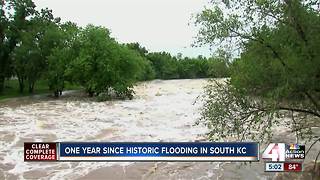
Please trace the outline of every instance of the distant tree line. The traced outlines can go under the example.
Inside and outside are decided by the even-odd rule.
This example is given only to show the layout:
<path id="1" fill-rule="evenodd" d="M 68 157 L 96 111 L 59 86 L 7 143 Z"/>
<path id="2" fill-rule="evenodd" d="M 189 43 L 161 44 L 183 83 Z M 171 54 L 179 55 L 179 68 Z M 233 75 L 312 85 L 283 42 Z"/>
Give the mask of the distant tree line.
<path id="1" fill-rule="evenodd" d="M 47 80 L 48 87 L 58 98 L 64 89 L 65 81 L 82 86 L 90 96 L 99 96 L 102 94 L 108 94 L 111 92 L 119 97 L 132 97 L 132 88 L 135 82 L 139 81 L 150 80 L 157 78 L 162 79 L 193 78 L 218 77 L 225 77 L 229 75 L 228 69 L 229 65 L 227 59 L 221 58 L 206 58 L 200 56 L 196 58 L 182 58 L 181 56 L 175 57 L 165 52 L 154 52 L 150 53 L 144 48 L 137 43 L 125 44 L 118 43 L 114 38 L 110 37 L 110 31 L 106 28 L 99 26 L 89 25 L 83 28 L 71 22 L 61 22 L 60 18 L 55 18 L 50 9 L 44 9 L 37 11 L 34 3 L 30 0 L 1 0 L 0 14 L 0 95 L 5 87 L 5 81 L 13 77 L 17 78 L 19 82 L 19 90 L 22 94 L 25 90 L 33 94 L 37 82 L 41 79 Z"/>
<path id="2" fill-rule="evenodd" d="M 200 55 L 194 58 L 184 57 L 184 59 L 180 53 L 176 56 L 172 56 L 170 53 L 164 52 L 149 52 L 143 47 L 142 47 L 137 43 L 131 43 L 127 45 L 128 47 L 135 50 L 140 53 L 141 56 L 145 58 L 149 67 L 145 68 L 145 76 L 143 76 L 141 80 L 160 79 L 181 79 L 204 78 L 211 77 L 216 78 L 225 77 L 229 76 L 229 59 L 221 56 L 207 58 Z"/>

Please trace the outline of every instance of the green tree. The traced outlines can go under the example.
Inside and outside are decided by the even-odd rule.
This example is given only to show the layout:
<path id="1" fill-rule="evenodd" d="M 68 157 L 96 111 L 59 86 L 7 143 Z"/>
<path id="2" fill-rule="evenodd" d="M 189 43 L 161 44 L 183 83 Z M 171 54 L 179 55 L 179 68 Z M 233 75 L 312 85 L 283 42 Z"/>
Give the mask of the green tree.
<path id="1" fill-rule="evenodd" d="M 112 82 L 112 88 L 117 91 L 116 92 L 118 96 L 122 98 L 129 97 L 130 99 L 134 96 L 132 96 L 133 91 L 132 89 L 135 82 L 140 79 L 141 75 L 141 74 L 145 74 L 146 60 L 146 59 L 142 57 L 133 50 L 130 49 L 125 46 L 121 45 L 117 54 L 119 54 L 120 55 L 119 60 L 116 60 L 117 63 L 115 67 L 115 73 L 116 71 L 115 77 Z"/>
<path id="2" fill-rule="evenodd" d="M 202 78 L 206 77 L 206 73 L 208 66 L 207 59 L 200 57 L 190 59 L 192 58 L 189 58 L 185 57 L 184 59 L 178 60 L 179 74 L 179 78 L 189 79 L 196 78 Z"/>
<path id="3" fill-rule="evenodd" d="M 271 138 L 272 134 L 271 128 L 284 120 L 275 117 L 281 114 L 290 115 L 292 121 L 289 122 L 299 138 L 303 138 L 311 133 L 311 127 L 320 121 L 320 110 L 319 106 L 320 96 L 319 90 L 320 86 L 320 59 L 319 52 L 320 30 L 320 19 L 319 12 L 315 7 L 316 1 L 300 1 L 296 0 L 272 1 L 237 1 L 229 0 L 218 4 L 214 3 L 212 8 L 208 8 L 198 15 L 196 23 L 202 27 L 199 33 L 199 42 L 204 44 L 219 45 L 236 51 L 240 49 L 240 57 L 232 63 L 231 79 L 223 83 L 211 82 L 206 89 L 207 98 L 200 122 L 204 122 L 211 130 L 209 134 L 211 138 L 234 136 L 238 138 L 258 139 Z"/>
<path id="4" fill-rule="evenodd" d="M 29 87 L 29 92 L 32 92 L 34 84 L 34 83 L 41 75 L 42 69 L 44 65 L 44 61 L 41 59 L 40 52 L 38 48 L 34 46 L 35 44 L 34 34 L 27 32 L 29 33 L 24 33 L 19 36 L 21 36 L 21 40 L 19 46 L 14 49 L 12 58 L 13 60 L 13 67 L 16 75 L 17 75 L 19 82 L 20 92 L 22 93 L 24 90 L 25 86 L 25 82 L 28 81 Z"/>
<path id="5" fill-rule="evenodd" d="M 26 30 L 28 25 L 28 18 L 35 14 L 35 7 L 34 3 L 30 0 L 6 0 L 0 2 L 0 48 L 0 94 L 4 88 L 4 82 L 6 77 L 10 77 L 12 74 L 12 61 L 11 54 L 14 49 L 20 40 L 20 32 Z"/>
<path id="6" fill-rule="evenodd" d="M 227 62 L 223 59 L 216 57 L 212 58 L 209 58 L 208 61 L 208 69 L 207 73 L 208 77 L 217 78 L 225 77 L 229 77 L 229 69 L 228 62 Z"/>
<path id="7" fill-rule="evenodd" d="M 90 96 L 99 95 L 102 93 L 107 93 L 111 90 L 115 92 L 118 96 L 126 95 L 131 97 L 133 92 L 131 89 L 138 76 L 142 71 L 141 67 L 143 62 L 143 58 L 139 54 L 123 45 L 119 45 L 114 39 L 110 37 L 110 33 L 106 28 L 93 26 L 94 25 L 88 25 L 85 29 L 81 30 L 78 41 L 79 47 L 78 54 L 75 59 L 71 61 L 67 74 L 70 74 L 73 82 L 76 82 L 85 87 Z"/>
<path id="8" fill-rule="evenodd" d="M 190 78 L 195 78 L 196 76 L 196 67 L 193 59 L 187 58 L 185 58 L 180 60 L 179 59 L 178 64 L 179 78 L 185 79 Z"/>
<path id="9" fill-rule="evenodd" d="M 142 57 L 144 57 L 148 54 L 148 50 L 144 47 L 140 45 L 140 44 L 136 42 L 137 43 L 131 43 L 127 44 L 127 47 L 138 52 Z"/>
<path id="10" fill-rule="evenodd" d="M 67 76 L 67 68 L 71 61 L 77 57 L 77 53 L 78 49 L 77 44 L 78 43 L 77 38 L 79 31 L 78 27 L 74 24 L 70 22 L 66 22 L 68 23 L 61 24 L 58 32 L 55 32 L 61 34 L 57 37 L 60 38 L 60 43 L 55 46 L 52 51 L 48 57 L 48 63 L 47 61 L 48 66 L 46 71 L 45 76 L 48 82 L 49 89 L 53 91 L 55 96 L 57 97 L 62 94 L 64 87 L 65 81 L 70 81 L 72 84 L 72 78 Z"/>
<path id="11" fill-rule="evenodd" d="M 8 21 L 8 17 L 6 16 L 5 5 L 5 1 L 1 1 L 0 8 L 0 94 L 3 90 L 4 86 L 5 77 L 7 77 L 8 70 L 10 65 L 8 55 L 9 55 L 8 50 L 9 52 L 8 46 L 8 42 L 6 42 L 6 31 L 8 30 L 8 26 L 9 22 Z"/>
<path id="12" fill-rule="evenodd" d="M 148 51 L 145 47 L 142 46 L 138 43 L 130 43 L 126 45 L 128 46 L 127 47 L 132 50 L 136 51 L 144 60 L 143 61 L 141 74 L 139 75 L 138 80 L 150 80 L 155 78 L 155 71 L 153 67 L 151 62 L 150 61 L 147 57 Z"/>
<path id="13" fill-rule="evenodd" d="M 157 52 L 153 53 L 149 53 L 147 57 L 151 62 L 153 67 L 154 67 L 156 74 L 156 78 L 165 79 L 174 79 L 179 78 L 178 69 L 178 65 L 177 60 L 168 53 L 164 52 L 158 53 L 160 52 Z"/>
<path id="14" fill-rule="evenodd" d="M 46 9 L 42 9 L 41 12 L 36 12 L 30 17 L 25 25 L 25 29 L 17 32 L 20 38 L 18 43 L 12 53 L 13 64 L 13 68 L 19 80 L 20 92 L 23 92 L 25 85 L 25 81 L 27 81 L 29 93 L 33 93 L 36 82 L 38 80 L 44 75 L 47 69 L 48 59 L 47 59 L 51 52 L 53 48 L 61 44 L 61 33 L 58 24 L 59 19 L 54 19 L 51 10 Z"/>

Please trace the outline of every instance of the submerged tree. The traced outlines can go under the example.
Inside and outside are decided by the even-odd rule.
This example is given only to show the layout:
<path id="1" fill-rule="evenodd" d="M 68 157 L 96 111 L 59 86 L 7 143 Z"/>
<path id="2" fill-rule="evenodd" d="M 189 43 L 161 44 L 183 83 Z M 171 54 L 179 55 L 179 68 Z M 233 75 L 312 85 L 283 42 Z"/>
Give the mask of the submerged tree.
<path id="1" fill-rule="evenodd" d="M 90 96 L 99 95 L 102 93 L 107 93 L 111 88 L 119 97 L 127 96 L 132 97 L 133 92 L 131 89 L 138 76 L 142 70 L 143 59 L 139 54 L 123 45 L 118 44 L 113 38 L 111 38 L 108 29 L 91 25 L 89 25 L 80 31 L 77 40 L 78 49 L 77 54 L 68 67 L 67 72 L 67 76 L 71 77 L 71 81 L 78 83 L 84 87 Z"/>
<path id="2" fill-rule="evenodd" d="M 143 62 L 141 69 L 142 70 L 139 76 L 138 75 L 138 80 L 144 81 L 146 80 L 150 80 L 155 78 L 156 74 L 151 62 L 147 57 L 148 53 L 148 50 L 144 47 L 142 46 L 138 43 L 130 43 L 126 45 L 129 49 L 133 50 L 137 53 L 144 59 Z"/>
<path id="3" fill-rule="evenodd" d="M 49 89 L 53 91 L 55 96 L 56 97 L 60 96 L 65 87 L 64 85 L 66 80 L 72 83 L 72 78 L 67 76 L 67 70 L 69 65 L 72 60 L 76 58 L 77 54 L 78 48 L 77 36 L 79 32 L 78 27 L 74 24 L 70 22 L 66 22 L 68 23 L 61 24 L 56 30 L 57 35 L 56 40 L 60 43 L 56 43 L 56 46 L 52 49 L 50 54 L 48 57 L 47 67 L 47 71 L 45 72 L 45 76 L 48 82 Z"/>
<path id="4" fill-rule="evenodd" d="M 220 45 L 224 48 L 233 50 L 235 56 L 239 51 L 241 56 L 232 62 L 231 78 L 223 82 L 211 81 L 206 89 L 206 100 L 200 121 L 206 124 L 210 130 L 209 137 L 213 139 L 230 136 L 240 139 L 256 139 L 263 140 L 272 138 L 271 128 L 284 121 L 281 117 L 290 115 L 289 125 L 299 138 L 312 137 L 311 127 L 319 126 L 320 118 L 320 53 L 319 49 L 320 39 L 320 15 L 316 1 L 283 0 L 279 1 L 268 0 L 262 1 L 239 1 L 229 0 L 218 3 L 213 1 L 213 7 L 205 9 L 202 13 L 198 15 L 196 23 L 201 27 L 198 38 L 200 44 Z"/>

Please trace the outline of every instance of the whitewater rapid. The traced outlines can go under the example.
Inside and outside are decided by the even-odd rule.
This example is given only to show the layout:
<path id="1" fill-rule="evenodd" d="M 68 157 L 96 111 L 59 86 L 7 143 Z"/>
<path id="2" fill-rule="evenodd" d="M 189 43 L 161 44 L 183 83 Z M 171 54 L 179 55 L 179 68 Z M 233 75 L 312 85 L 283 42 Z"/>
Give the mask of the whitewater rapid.
<path id="1" fill-rule="evenodd" d="M 93 179 L 165 179 L 194 179 L 198 180 L 211 179 L 271 179 L 274 173 L 265 173 L 263 161 L 248 164 L 221 162 L 100 162 L 23 162 L 23 142 L 68 142 L 72 141 L 83 142 L 183 142 L 206 141 L 205 134 L 208 130 L 203 126 L 194 124 L 200 116 L 202 104 L 201 96 L 203 92 L 203 88 L 208 82 L 204 79 L 196 79 L 194 80 L 157 80 L 140 83 L 135 87 L 136 94 L 133 100 L 98 102 L 84 97 L 80 94 L 74 93 L 66 93 L 64 97 L 57 99 L 40 96 L 14 99 L 0 103 L 0 179 Z M 290 143 L 295 142 L 295 137 L 288 128 L 278 127 L 275 131 L 277 135 L 273 138 L 273 142 L 281 142 Z M 318 143 L 311 152 L 315 156 L 319 147 Z"/>
<path id="2" fill-rule="evenodd" d="M 197 101 L 203 90 L 206 80 L 179 80 L 163 81 L 157 80 L 149 82 L 141 83 L 135 88 L 136 94 L 134 100 L 119 101 L 97 102 L 90 100 L 76 100 L 68 98 L 57 99 L 49 99 L 32 102 L 15 106 L 2 105 L 0 112 L 0 148 L 0 168 L 4 169 L 2 173 L 4 177 L 11 178 L 24 178 L 31 177 L 59 179 L 64 178 L 71 179 L 75 179 L 85 175 L 94 170 L 104 167 L 116 165 L 127 166 L 133 163 L 82 162 L 64 163 L 23 162 L 23 142 L 52 142 L 75 141 L 87 141 L 98 142 L 102 141 L 139 142 L 156 142 L 163 141 L 167 142 L 180 141 L 195 141 L 203 139 L 206 129 L 201 126 L 194 126 L 195 121 L 199 118 L 199 109 L 201 106 L 201 102 Z"/>

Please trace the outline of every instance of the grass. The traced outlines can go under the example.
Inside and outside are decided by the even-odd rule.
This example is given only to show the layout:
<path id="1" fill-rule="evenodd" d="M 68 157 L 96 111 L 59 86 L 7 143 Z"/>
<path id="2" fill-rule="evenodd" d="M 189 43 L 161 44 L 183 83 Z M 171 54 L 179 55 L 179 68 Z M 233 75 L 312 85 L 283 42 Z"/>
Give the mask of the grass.
<path id="1" fill-rule="evenodd" d="M 5 88 L 2 94 L 0 94 L 0 100 L 2 100 L 10 98 L 20 97 L 34 95 L 38 94 L 42 94 L 53 93 L 49 89 L 47 81 L 43 80 L 40 80 L 36 82 L 34 89 L 34 93 L 32 94 L 28 93 L 28 89 L 29 88 L 25 87 L 25 91 L 24 93 L 20 93 L 19 90 L 19 84 L 18 80 L 14 79 L 10 80 L 6 80 L 5 84 Z M 76 90 L 81 89 L 81 87 L 76 85 L 71 84 L 67 82 L 65 84 L 65 89 L 63 90 Z"/>

